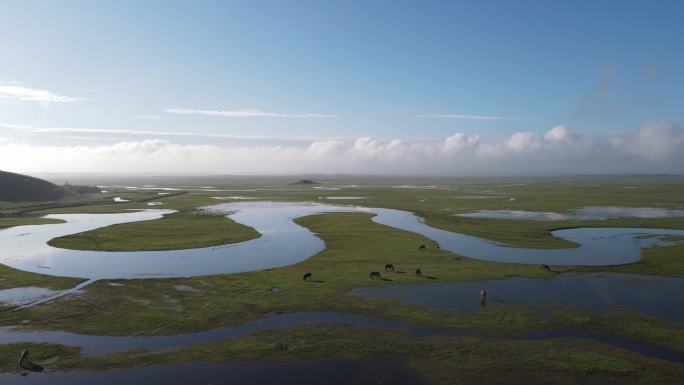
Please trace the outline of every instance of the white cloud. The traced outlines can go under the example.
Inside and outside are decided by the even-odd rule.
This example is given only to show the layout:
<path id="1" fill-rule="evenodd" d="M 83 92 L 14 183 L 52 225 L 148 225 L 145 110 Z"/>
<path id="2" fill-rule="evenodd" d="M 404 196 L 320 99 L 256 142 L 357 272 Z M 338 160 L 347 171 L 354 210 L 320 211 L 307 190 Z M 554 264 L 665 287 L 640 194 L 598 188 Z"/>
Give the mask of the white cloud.
<path id="1" fill-rule="evenodd" d="M 436 113 L 429 114 L 424 114 L 418 115 L 418 117 L 437 118 L 441 118 L 461 120 L 539 120 L 535 118 L 514 116 L 501 116 L 479 115 L 458 114 Z"/>
<path id="2" fill-rule="evenodd" d="M 572 134 L 568 128 L 564 126 L 556 126 L 544 134 L 544 139 L 552 141 L 560 141 L 568 139 L 572 139 L 577 137 L 576 135 Z"/>
<path id="3" fill-rule="evenodd" d="M 448 154 L 453 154 L 478 145 L 480 141 L 480 137 L 476 135 L 469 136 L 463 133 L 458 133 L 446 138 L 444 142 L 443 151 Z"/>
<path id="4" fill-rule="evenodd" d="M 46 90 L 34 89 L 12 84 L 0 84 L 0 99 L 3 99 L 17 101 L 30 101 L 48 103 L 67 103 L 86 100 L 86 99 L 74 97 L 70 97 L 56 94 Z"/>
<path id="5" fill-rule="evenodd" d="M 681 155 L 684 150 L 684 134 L 681 128 L 669 124 L 665 122 L 652 122 L 642 125 L 632 136 L 624 138 L 618 138 L 617 145 L 626 147 L 631 153 L 648 160 L 653 161 L 664 161 L 676 155 Z"/>
<path id="6" fill-rule="evenodd" d="M 336 115 L 312 113 L 277 113 L 251 109 L 233 110 L 205 110 L 187 109 L 167 108 L 163 112 L 173 114 L 192 114 L 207 115 L 229 117 L 245 118 L 258 117 L 290 118 L 340 118 Z"/>
<path id="7" fill-rule="evenodd" d="M 337 154 L 344 148 L 345 144 L 344 142 L 335 140 L 322 140 L 313 142 L 307 149 L 307 154 L 312 156 L 316 158 L 321 158 L 329 156 L 333 156 Z"/>
<path id="8" fill-rule="evenodd" d="M 575 134 L 565 127 L 555 127 L 544 133 L 519 132 L 504 138 L 488 138 L 460 133 L 435 141 L 384 140 L 368 137 L 351 140 L 319 140 L 300 143 L 296 145 L 263 145 L 258 142 L 247 145 L 222 146 L 214 144 L 183 144 L 157 139 L 126 141 L 108 145 L 92 146 L 65 146 L 41 145 L 12 142 L 0 142 L 0 163 L 4 169 L 22 172 L 62 172 L 66 171 L 103 172 L 164 172 L 206 174 L 213 173 L 324 173 L 455 175 L 528 175 L 622 173 L 684 173 L 684 133 L 682 129 L 664 122 L 646 123 L 632 132 L 620 135 L 603 136 Z"/>

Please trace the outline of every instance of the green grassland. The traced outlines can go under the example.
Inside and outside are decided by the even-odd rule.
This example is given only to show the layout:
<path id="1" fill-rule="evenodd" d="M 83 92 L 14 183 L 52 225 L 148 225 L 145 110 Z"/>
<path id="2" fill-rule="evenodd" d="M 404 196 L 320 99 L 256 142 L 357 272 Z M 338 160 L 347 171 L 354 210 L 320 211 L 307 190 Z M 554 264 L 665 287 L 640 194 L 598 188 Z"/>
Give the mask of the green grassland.
<path id="1" fill-rule="evenodd" d="M 63 221 L 57 219 L 37 217 L 0 217 L 0 229 L 16 226 L 31 225 L 52 224 L 59 223 L 63 223 Z"/>
<path id="2" fill-rule="evenodd" d="M 265 271 L 179 279 L 118 280 L 115 287 L 108 281 L 100 281 L 86 288 L 86 295 L 64 299 L 0 316 L 0 325 L 14 325 L 23 320 L 31 320 L 23 327 L 67 330 L 90 334 L 127 335 L 133 330 L 140 335 L 170 334 L 241 324 L 273 312 L 320 311 L 336 311 L 457 329 L 502 332 L 518 332 L 569 326 L 587 327 L 684 350 L 684 338 L 663 338 L 663 334 L 684 335 L 684 324 L 663 321 L 649 324 L 661 332 L 648 333 L 630 328 L 634 323 L 617 323 L 613 321 L 626 318 L 624 314 L 579 315 L 573 312 L 555 311 L 556 317 L 549 319 L 529 310 L 510 307 L 493 307 L 466 314 L 433 310 L 389 300 L 371 300 L 347 294 L 355 287 L 368 287 L 409 283 L 424 283 L 501 278 L 513 276 L 551 277 L 555 274 L 541 271 L 537 266 L 486 262 L 465 258 L 437 249 L 434 243 L 421 236 L 374 223 L 368 214 L 350 213 L 337 213 L 298 218 L 297 222 L 318 234 L 326 243 L 327 249 L 300 264 Z M 402 272 L 385 274 L 385 280 L 370 280 L 367 272 L 381 270 L 386 262 L 392 262 Z M 302 281 L 303 272 L 313 272 L 313 282 Z M 645 325 L 648 321 L 644 316 L 633 315 L 626 319 L 635 319 Z M 426 278 L 418 278 L 411 272 L 420 266 Z M 196 291 L 178 291 L 176 285 L 190 286 Z M 421 244 L 428 244 L 428 251 L 419 252 L 416 247 Z M 478 293 L 473 293 L 473 301 L 479 301 Z M 572 271 L 567 268 L 557 267 L 558 271 Z M 281 290 L 272 293 L 274 286 Z"/>
<path id="3" fill-rule="evenodd" d="M 185 213 L 192 212 L 198 207 L 230 201 L 213 199 L 217 196 L 244 196 L 260 200 L 310 201 L 337 204 L 356 204 L 371 207 L 396 208 L 415 212 L 426 220 L 431 226 L 472 235 L 515 246 L 547 248 L 574 247 L 573 243 L 551 235 L 551 230 L 578 227 L 643 227 L 684 229 L 684 218 L 615 218 L 606 220 L 550 221 L 491 219 L 459 217 L 453 214 L 485 209 L 490 210 L 500 209 L 562 212 L 580 207 L 597 205 L 639 207 L 684 208 L 684 177 L 570 177 L 566 178 L 450 179 L 346 179 L 324 180 L 320 186 L 290 185 L 291 179 L 184 180 L 175 181 L 176 185 L 191 186 L 187 191 L 180 191 L 167 195 L 159 195 L 153 191 L 109 188 L 112 195 L 124 196 L 132 202 L 91 204 L 44 209 L 41 205 L 33 214 L 83 212 L 99 213 L 151 208 L 146 204 L 152 200 L 164 203 L 159 208 L 175 209 Z M 53 241 L 54 246 L 98 250 L 161 250 L 173 248 L 184 248 L 212 246 L 224 239 L 234 242 L 254 237 L 251 230 L 239 224 L 225 223 L 221 226 L 205 226 L 199 223 L 197 228 L 202 229 L 201 236 L 190 230 L 185 238 L 171 241 L 160 235 L 165 233 L 176 234 L 183 231 L 179 217 L 186 215 L 182 213 L 155 221 L 117 225 L 110 228 L 64 237 Z M 678 276 L 684 275 L 684 263 L 678 256 L 684 254 L 684 244 L 664 249 L 646 250 L 643 261 L 636 264 L 614 267 L 607 270 Z M 326 200 L 332 196 L 361 196 L 367 198 L 351 201 Z M 224 191 L 198 191 L 200 186 L 208 185 Z M 429 186 L 418 189 L 392 187 L 403 185 Z M 323 190 L 314 187 L 336 188 L 336 186 L 347 186 L 340 190 Z M 188 220 L 186 226 L 195 226 Z M 165 180 L 167 186 L 174 181 Z M 139 235 L 131 239 L 130 234 Z"/>
<path id="4" fill-rule="evenodd" d="M 91 334 L 138 335 L 172 334 L 242 324 L 274 312 L 336 311 L 462 330 L 510 333 L 568 327 L 595 330 L 684 351 L 684 324 L 626 312 L 592 313 L 563 308 L 550 308 L 546 315 L 515 307 L 489 307 L 470 313 L 439 311 L 396 301 L 371 299 L 348 294 L 357 287 L 522 277 L 550 278 L 555 276 L 535 266 L 493 263 L 469 259 L 438 249 L 434 243 L 422 236 L 373 223 L 366 213 L 334 213 L 300 218 L 295 221 L 314 232 L 327 243 L 324 251 L 296 265 L 256 272 L 177 279 L 99 281 L 83 289 L 83 293 L 18 311 L 0 312 L 0 325 L 40 329 L 59 329 Z M 259 236 L 252 229 L 218 216 L 194 215 L 196 208 L 232 200 L 216 200 L 215 196 L 246 196 L 261 200 L 304 201 L 396 208 L 415 212 L 433 226 L 523 247 L 571 247 L 575 245 L 549 234 L 553 229 L 586 226 L 657 227 L 684 229 L 684 218 L 621 218 L 602 221 L 531 221 L 464 218 L 452 214 L 484 209 L 501 209 L 561 212 L 584 206 L 612 206 L 684 208 L 684 177 L 571 177 L 567 178 L 456 179 L 325 179 L 321 187 L 358 185 L 335 191 L 288 184 L 301 178 L 203 180 L 199 179 L 156 181 L 161 186 L 192 186 L 187 190 L 168 195 L 108 187 L 109 197 L 104 199 L 30 206 L 0 204 L 0 211 L 23 214 L 120 212 L 125 209 L 165 208 L 180 211 L 157 220 L 112 226 L 51 241 L 51 245 L 98 250 L 159 250 L 198 247 L 241 241 Z M 469 337 L 413 338 L 391 330 L 325 326 L 310 326 L 263 332 L 234 341 L 200 345 L 191 348 L 133 358 L 123 354 L 88 359 L 78 358 L 72 349 L 50 345 L 35 346 L 54 357 L 55 368 L 134 366 L 165 362 L 253 360 L 290 360 L 332 356 L 355 358 L 377 355 L 399 355 L 435 383 L 517 383 L 554 378 L 554 383 L 671 383 L 683 373 L 681 367 L 595 342 L 571 340 L 503 341 Z M 674 246 L 644 250 L 641 261 L 628 265 L 601 267 L 553 267 L 558 272 L 613 271 L 684 277 L 684 243 Z M 78 281 L 26 273 L 0 266 L 1 288 L 30 285 L 52 287 L 74 286 Z M 369 271 L 381 271 L 384 263 L 393 263 L 402 273 L 383 273 L 384 280 L 369 280 Z M 272 346 L 283 341 L 296 347 L 293 351 L 277 352 Z M 367 198 L 351 201 L 325 200 L 335 196 L 362 196 Z M 132 202 L 111 203 L 111 196 L 124 196 Z M 440 186 L 417 189 L 391 187 L 401 185 Z M 197 191 L 203 185 L 232 191 Z M 418 267 L 430 278 L 417 278 L 412 272 Z M 313 282 L 302 281 L 304 272 L 313 272 Z M 0 344 L 0 355 L 16 347 Z M 177 285 L 191 286 L 197 291 L 179 291 Z M 428 251 L 418 252 L 417 245 L 428 244 Z M 161 206 L 148 207 L 150 201 L 163 202 Z"/>
<path id="5" fill-rule="evenodd" d="M 274 311 L 287 312 L 301 310 L 350 310 L 355 308 L 372 313 L 375 307 L 364 309 L 361 298 L 347 296 L 348 291 L 356 287 L 406 283 L 435 282 L 429 279 L 418 279 L 412 272 L 419 266 L 425 275 L 442 280 L 484 279 L 512 276 L 550 276 L 535 266 L 484 262 L 460 257 L 438 249 L 434 243 L 421 236 L 373 223 L 368 214 L 351 214 L 337 213 L 299 218 L 296 222 L 308 227 L 326 241 L 327 249 L 300 264 L 263 271 L 182 279 L 118 280 L 119 286 L 112 286 L 106 281 L 100 281 L 85 288 L 87 295 L 23 310 L 0 318 L 0 324 L 13 324 L 19 319 L 33 319 L 31 327 L 71 330 L 93 334 L 128 334 L 134 328 L 138 334 L 169 334 L 228 325 L 236 325 Z M 369 280 L 369 271 L 381 270 L 386 262 L 393 262 L 404 274 L 399 273 L 386 277 L 387 281 Z M 178 285 L 192 286 L 198 291 L 179 291 L 174 288 Z M 313 272 L 313 282 L 302 281 L 304 272 Z M 420 244 L 428 244 L 428 250 L 423 252 L 417 250 Z M 518 328 L 518 326 L 499 325 L 495 327 Z M 275 287 L 281 289 L 276 294 L 270 291 Z M 78 323 L 70 322 L 78 318 Z"/>
<path id="6" fill-rule="evenodd" d="M 26 272 L 14 269 L 4 265 L 0 264 L 0 290 L 9 289 L 17 287 L 36 286 L 55 290 L 59 290 L 71 288 L 84 281 L 84 279 L 52 276 Z"/>
<path id="7" fill-rule="evenodd" d="M 164 205 L 155 207 L 186 211 L 202 206 L 231 201 L 214 199 L 215 196 L 245 196 L 260 200 L 291 201 L 310 201 L 335 204 L 355 204 L 371 207 L 395 208 L 415 212 L 433 226 L 522 247 L 573 247 L 572 243 L 552 236 L 550 232 L 555 229 L 577 227 L 644 227 L 684 229 L 684 218 L 659 218 L 655 219 L 619 218 L 602 221 L 541 221 L 468 218 L 453 215 L 478 210 L 495 210 L 500 209 L 560 212 L 586 206 L 610 206 L 684 208 L 684 177 L 575 177 L 558 179 L 549 178 L 479 179 L 345 179 L 323 180 L 322 186 L 290 185 L 292 179 L 240 180 L 225 182 L 202 180 L 193 182 L 198 186 L 210 185 L 216 189 L 230 191 L 204 191 L 190 190 L 169 195 L 159 195 L 155 192 L 111 189 L 111 194 L 127 197 L 131 202 L 44 208 L 31 213 L 116 212 L 126 209 L 145 209 L 150 200 L 160 201 Z M 333 196 L 361 196 L 367 198 L 351 201 L 326 200 Z M 402 185 L 437 186 L 417 189 L 392 187 Z M 323 190 L 315 187 L 336 187 L 338 186 L 358 186 L 334 190 Z M 180 180 L 176 184 L 188 185 L 192 181 Z"/>
<path id="8" fill-rule="evenodd" d="M 102 228 L 91 231 L 55 238 L 50 241 L 49 245 L 61 248 L 87 250 L 114 251 L 167 250 L 214 246 L 238 242 L 256 238 L 260 236 L 253 228 L 238 224 L 225 216 L 201 211 L 185 211 L 165 215 L 162 219 L 115 225 Z"/>

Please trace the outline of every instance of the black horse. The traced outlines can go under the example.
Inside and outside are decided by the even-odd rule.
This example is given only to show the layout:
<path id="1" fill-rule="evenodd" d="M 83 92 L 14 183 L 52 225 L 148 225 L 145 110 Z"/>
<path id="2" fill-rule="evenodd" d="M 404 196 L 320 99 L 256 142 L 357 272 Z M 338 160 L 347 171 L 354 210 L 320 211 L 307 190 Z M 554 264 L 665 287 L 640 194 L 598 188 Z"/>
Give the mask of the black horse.
<path id="1" fill-rule="evenodd" d="M 390 271 L 394 272 L 395 270 L 395 268 L 393 264 L 386 264 L 384 268 L 386 272 L 387 271 Z"/>
<path id="2" fill-rule="evenodd" d="M 422 251 L 426 250 L 426 245 L 422 244 L 424 245 L 420 245 L 418 249 Z"/>
<path id="3" fill-rule="evenodd" d="M 304 274 L 303 279 L 303 280 L 308 281 L 306 280 L 310 281 L 312 278 L 312 273 L 308 272 Z"/>
<path id="4" fill-rule="evenodd" d="M 421 276 L 422 278 L 422 273 L 421 269 L 416 269 L 415 273 L 416 277 L 420 278 Z"/>
<path id="5" fill-rule="evenodd" d="M 381 274 L 378 272 L 370 272 L 370 279 L 381 279 Z"/>
<path id="6" fill-rule="evenodd" d="M 541 264 L 540 266 L 540 270 L 545 270 L 549 272 L 553 272 L 552 271 L 549 266 L 550 265 L 545 264 Z"/>

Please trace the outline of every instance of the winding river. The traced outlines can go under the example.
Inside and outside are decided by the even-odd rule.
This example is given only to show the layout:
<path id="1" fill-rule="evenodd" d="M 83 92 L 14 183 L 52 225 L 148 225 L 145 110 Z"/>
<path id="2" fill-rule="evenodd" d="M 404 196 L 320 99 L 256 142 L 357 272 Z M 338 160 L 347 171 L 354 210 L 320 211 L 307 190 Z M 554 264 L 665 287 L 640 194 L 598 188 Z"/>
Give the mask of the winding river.
<path id="1" fill-rule="evenodd" d="M 636 228 L 584 228 L 557 230 L 551 234 L 579 244 L 577 248 L 557 249 L 536 249 L 512 247 L 476 237 L 435 228 L 428 225 L 411 212 L 392 209 L 310 203 L 252 201 L 211 205 L 203 209 L 224 213 L 236 222 L 252 227 L 262 235 L 256 239 L 217 247 L 164 251 L 110 252 L 61 249 L 46 244 L 50 239 L 116 224 L 156 219 L 174 211 L 153 209 L 114 214 L 49 214 L 48 218 L 61 219 L 66 223 L 18 226 L 0 231 L 0 263 L 25 271 L 61 276 L 95 279 L 118 279 L 154 277 L 181 277 L 262 270 L 289 265 L 303 261 L 324 249 L 325 243 L 309 230 L 292 222 L 295 218 L 319 213 L 340 212 L 362 212 L 375 214 L 372 220 L 377 223 L 420 234 L 437 242 L 441 248 L 467 257 L 489 261 L 531 264 L 576 265 L 614 265 L 639 261 L 641 248 L 663 246 L 676 243 L 663 238 L 667 236 L 684 236 L 684 230 Z"/>

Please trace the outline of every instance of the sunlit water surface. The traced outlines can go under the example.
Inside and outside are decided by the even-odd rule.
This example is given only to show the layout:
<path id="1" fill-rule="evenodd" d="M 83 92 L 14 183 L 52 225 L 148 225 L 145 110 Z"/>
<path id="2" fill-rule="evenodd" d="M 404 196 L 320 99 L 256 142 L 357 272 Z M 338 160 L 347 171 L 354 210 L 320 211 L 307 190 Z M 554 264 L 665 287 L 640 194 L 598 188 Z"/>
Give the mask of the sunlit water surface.
<path id="1" fill-rule="evenodd" d="M 532 249 L 509 247 L 480 238 L 430 227 L 412 213 L 400 210 L 310 203 L 256 201 L 228 203 L 208 206 L 204 209 L 225 213 L 236 222 L 252 227 L 262 235 L 256 239 L 217 247 L 164 251 L 110 252 L 59 249 L 46 244 L 50 239 L 120 223 L 157 219 L 173 211 L 153 209 L 116 214 L 50 214 L 48 218 L 63 219 L 66 223 L 11 227 L 0 232 L 0 263 L 22 270 L 53 275 L 97 279 L 160 277 L 180 277 L 252 271 L 290 265 L 304 260 L 324 249 L 324 242 L 307 229 L 292 222 L 295 218 L 318 213 L 339 212 L 357 212 L 374 213 L 373 221 L 382 224 L 423 235 L 437 242 L 441 248 L 466 257 L 490 261 L 535 264 L 592 265 L 609 265 L 630 263 L 639 260 L 642 248 L 675 244 L 662 236 L 684 236 L 684 230 L 633 228 L 579 228 L 553 231 L 553 235 L 576 243 L 580 247 L 564 249 Z"/>

